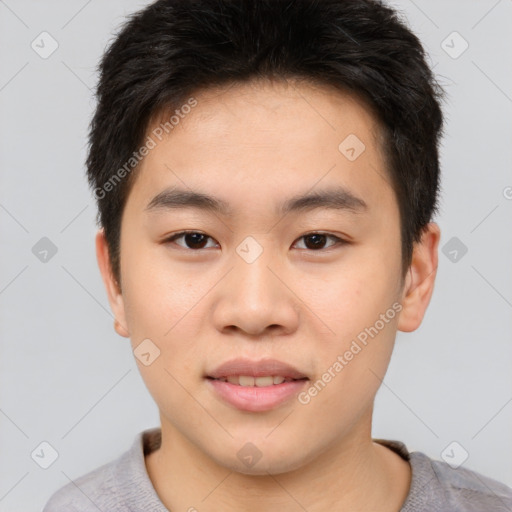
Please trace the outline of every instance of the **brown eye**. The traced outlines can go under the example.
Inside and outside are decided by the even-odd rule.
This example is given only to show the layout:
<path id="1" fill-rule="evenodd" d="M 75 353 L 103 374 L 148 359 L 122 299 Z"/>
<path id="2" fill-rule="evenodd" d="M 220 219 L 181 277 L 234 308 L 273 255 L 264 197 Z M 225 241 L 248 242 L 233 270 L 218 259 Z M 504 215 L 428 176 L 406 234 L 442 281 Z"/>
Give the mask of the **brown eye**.
<path id="1" fill-rule="evenodd" d="M 333 245 L 346 243 L 343 240 L 336 236 L 331 234 L 317 233 L 310 233 L 303 236 L 299 238 L 305 240 L 304 248 L 315 251 L 325 249 L 325 245 L 329 239 L 336 241 L 327 246 L 327 248 L 332 247 Z"/>
<path id="2" fill-rule="evenodd" d="M 178 242 L 178 245 L 187 249 L 197 250 L 205 248 L 207 241 L 212 238 L 202 233 L 193 231 L 185 231 L 176 234 L 167 239 L 166 242 L 173 242 L 179 239 L 183 239 L 185 246 Z"/>
<path id="3" fill-rule="evenodd" d="M 181 239 L 183 240 L 181 243 L 175 242 L 181 247 L 195 251 L 207 248 L 208 239 L 214 241 L 211 237 L 203 233 L 195 231 L 183 231 L 172 236 L 165 240 L 166 243 L 174 242 Z M 309 233 L 299 238 L 299 240 L 304 239 L 305 242 L 304 247 L 298 247 L 313 251 L 320 251 L 323 249 L 327 249 L 333 246 L 345 244 L 348 243 L 334 235 L 326 233 Z M 214 245 L 208 247 L 215 247 L 215 243 Z M 329 240 L 333 241 L 329 244 Z"/>

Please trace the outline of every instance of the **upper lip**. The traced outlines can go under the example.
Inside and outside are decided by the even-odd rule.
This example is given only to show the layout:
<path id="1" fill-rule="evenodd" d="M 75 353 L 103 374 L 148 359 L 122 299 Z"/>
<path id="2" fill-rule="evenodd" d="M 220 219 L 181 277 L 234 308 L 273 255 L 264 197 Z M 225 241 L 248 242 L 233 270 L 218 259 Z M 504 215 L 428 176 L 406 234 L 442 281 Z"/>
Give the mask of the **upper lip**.
<path id="1" fill-rule="evenodd" d="M 307 376 L 291 365 L 275 359 L 268 359 L 252 360 L 245 358 L 236 358 L 223 363 L 215 369 L 208 373 L 207 377 L 218 378 L 224 378 L 230 376 L 251 376 L 255 377 L 270 376 L 281 376 L 286 378 L 299 379 L 307 378 Z"/>

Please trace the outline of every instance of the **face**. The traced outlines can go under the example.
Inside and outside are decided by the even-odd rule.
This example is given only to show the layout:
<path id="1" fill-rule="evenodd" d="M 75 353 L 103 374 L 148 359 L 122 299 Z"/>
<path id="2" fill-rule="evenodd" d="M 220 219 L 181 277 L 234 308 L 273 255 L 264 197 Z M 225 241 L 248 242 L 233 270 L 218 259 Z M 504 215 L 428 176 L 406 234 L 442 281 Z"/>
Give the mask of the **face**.
<path id="1" fill-rule="evenodd" d="M 360 100 L 329 89 L 302 84 L 252 83 L 205 91 L 193 96 L 198 102 L 167 134 L 153 124 L 147 132 L 156 143 L 142 162 L 123 213 L 121 236 L 121 294 L 114 287 L 107 271 L 108 257 L 101 232 L 97 236 L 98 258 L 121 335 L 129 336 L 136 354 L 146 354 L 137 363 L 146 384 L 160 410 L 163 432 L 191 445 L 200 454 L 219 465 L 247 474 L 277 473 L 298 468 L 330 450 L 342 450 L 369 435 L 373 400 L 390 360 L 397 329 L 414 330 L 419 324 L 430 297 L 435 270 L 436 236 L 417 250 L 411 272 L 401 281 L 400 223 L 398 207 L 383 160 L 376 119 Z M 296 368 L 307 380 L 248 389 L 234 384 L 214 382 L 208 376 L 220 365 L 236 357 L 257 361 L 272 358 Z M 249 466 L 241 456 L 243 450 L 262 455 L 257 465 Z M 224 208 L 207 207 L 194 193 L 210 196 Z M 281 375 L 277 369 L 267 375 Z"/>

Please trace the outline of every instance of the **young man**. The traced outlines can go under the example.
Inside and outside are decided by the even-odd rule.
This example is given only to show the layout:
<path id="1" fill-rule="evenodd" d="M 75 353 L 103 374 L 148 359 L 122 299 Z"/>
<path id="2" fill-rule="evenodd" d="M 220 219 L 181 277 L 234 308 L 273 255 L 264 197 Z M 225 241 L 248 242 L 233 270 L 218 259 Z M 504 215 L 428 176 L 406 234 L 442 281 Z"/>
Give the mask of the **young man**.
<path id="1" fill-rule="evenodd" d="M 419 452 L 409 453 L 403 443 L 371 439 L 373 401 L 389 364 L 397 330 L 409 332 L 419 328 L 434 289 L 440 229 L 431 219 L 437 208 L 439 184 L 438 145 L 442 130 L 441 91 L 427 65 L 421 44 L 391 9 L 374 0 L 160 0 L 132 16 L 102 59 L 97 109 L 91 125 L 87 176 L 98 202 L 100 228 L 96 240 L 98 261 L 119 334 L 130 339 L 141 374 L 160 411 L 161 427 L 141 432 L 128 452 L 54 493 L 44 512 L 126 510 L 224 512 L 427 511 L 512 510 L 512 489 L 465 468 L 454 469 Z"/>

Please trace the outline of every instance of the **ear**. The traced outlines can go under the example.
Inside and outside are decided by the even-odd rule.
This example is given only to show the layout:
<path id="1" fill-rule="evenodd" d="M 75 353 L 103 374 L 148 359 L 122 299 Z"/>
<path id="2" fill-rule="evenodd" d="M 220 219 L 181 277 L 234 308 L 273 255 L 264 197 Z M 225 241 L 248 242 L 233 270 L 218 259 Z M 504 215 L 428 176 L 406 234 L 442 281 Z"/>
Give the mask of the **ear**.
<path id="1" fill-rule="evenodd" d="M 414 245 L 413 255 L 410 267 L 406 276 L 406 281 L 403 290 L 401 303 L 403 307 L 399 319 L 397 327 L 399 331 L 410 332 L 415 330 L 420 326 L 429 303 L 433 292 L 435 279 L 437 273 L 438 261 L 438 248 L 440 237 L 440 227 L 435 223 L 431 222 L 426 227 L 421 238 L 420 242 Z"/>
<path id="2" fill-rule="evenodd" d="M 96 233 L 96 255 L 98 264 L 107 293 L 108 298 L 110 305 L 115 317 L 114 328 L 119 335 L 125 337 L 129 337 L 129 332 L 126 326 L 126 318 L 123 297 L 118 285 L 112 273 L 109 251 L 103 228 Z"/>

